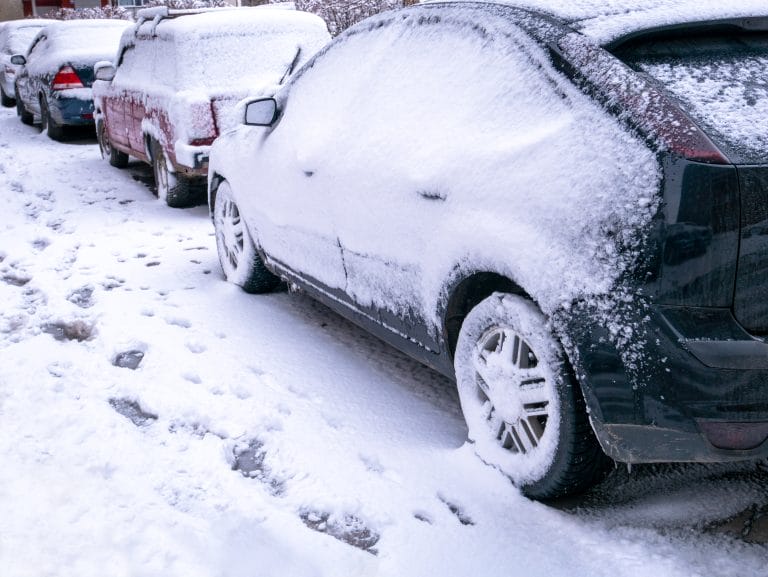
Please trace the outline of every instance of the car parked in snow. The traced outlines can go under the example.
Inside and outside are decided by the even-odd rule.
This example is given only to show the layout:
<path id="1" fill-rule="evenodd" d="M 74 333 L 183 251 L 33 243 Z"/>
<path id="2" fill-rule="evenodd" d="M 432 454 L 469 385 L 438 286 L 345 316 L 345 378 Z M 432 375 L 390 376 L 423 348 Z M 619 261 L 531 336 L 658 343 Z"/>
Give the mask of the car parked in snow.
<path id="1" fill-rule="evenodd" d="M 209 200 L 221 265 L 227 279 L 251 292 L 269 292 L 282 279 L 315 297 L 402 350 L 456 380 L 471 442 L 481 459 L 506 474 L 531 497 L 547 499 L 581 491 L 598 481 L 610 462 L 723 461 L 768 457 L 768 237 L 751 235 L 747 254 L 740 240 L 768 216 L 768 131 L 764 130 L 768 98 L 768 12 L 760 2 L 724 7 L 687 1 L 627 10 L 628 2 L 566 4 L 536 0 L 546 11 L 488 3 L 430 3 L 372 17 L 343 33 L 297 73 L 274 97 L 249 101 L 244 125 L 218 139 L 210 153 Z"/>
<path id="2" fill-rule="evenodd" d="M 115 57 L 122 31 L 131 24 L 122 20 L 103 20 L 95 19 L 62 21 L 50 24 L 38 32 L 32 43 L 26 56 L 19 54 L 12 56 L 12 64 L 23 65 L 15 80 L 15 92 L 17 112 L 23 124 L 33 124 L 35 116 L 40 118 L 41 128 L 53 140 L 63 139 L 67 126 L 85 126 L 93 124 L 93 100 L 91 86 L 93 82 L 93 66 L 97 61 Z"/>
<path id="3" fill-rule="evenodd" d="M 0 103 L 5 107 L 15 106 L 15 79 L 20 67 L 11 63 L 11 57 L 16 54 L 25 54 L 34 38 L 40 29 L 53 21 L 44 19 L 27 19 L 23 20 L 17 20 L 0 23 Z"/>
<path id="4" fill-rule="evenodd" d="M 152 165 L 158 196 L 174 207 L 186 206 L 191 202 L 196 180 L 204 187 L 210 145 L 221 132 L 239 123 L 243 113 L 236 109 L 236 103 L 251 94 L 272 94 L 283 80 L 330 39 L 325 23 L 318 16 L 298 11 L 272 8 L 213 9 L 191 14 L 186 10 L 177 12 L 162 7 L 139 11 L 137 25 L 124 33 L 115 65 L 98 65 L 95 93 L 97 102 L 97 133 L 102 150 L 112 166 L 125 167 L 130 155 Z"/>

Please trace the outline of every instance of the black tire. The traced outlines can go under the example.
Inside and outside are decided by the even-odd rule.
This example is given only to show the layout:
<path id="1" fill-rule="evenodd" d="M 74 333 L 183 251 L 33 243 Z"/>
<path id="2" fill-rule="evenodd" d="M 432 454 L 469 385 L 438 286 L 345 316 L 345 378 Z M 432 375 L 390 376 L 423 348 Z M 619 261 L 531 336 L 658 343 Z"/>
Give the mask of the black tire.
<path id="1" fill-rule="evenodd" d="M 97 139 L 103 156 L 107 158 L 110 165 L 117 168 L 126 168 L 129 161 L 129 155 L 112 147 L 106 130 L 106 126 L 102 119 L 97 124 Z"/>
<path id="2" fill-rule="evenodd" d="M 549 500 L 583 492 L 601 480 L 611 462 L 601 449 L 590 426 L 583 397 L 559 343 L 547 326 L 547 320 L 534 303 L 518 295 L 497 293 L 480 302 L 466 317 L 459 335 L 454 363 L 462 408 L 469 430 L 469 436 L 479 457 L 508 476 L 528 497 L 539 500 Z"/>
<path id="3" fill-rule="evenodd" d="M 169 207 L 178 208 L 188 207 L 194 204 L 195 196 L 191 180 L 184 175 L 173 171 L 164 150 L 158 142 L 153 140 L 151 145 L 152 163 L 157 197 L 166 202 Z"/>
<path id="4" fill-rule="evenodd" d="M 266 293 L 276 288 L 281 280 L 268 270 L 258 253 L 255 243 L 241 215 L 230 185 L 225 181 L 220 184 L 215 197 L 213 209 L 213 216 L 217 248 L 220 263 L 225 277 L 228 281 L 241 287 L 248 293 Z"/>
<path id="5" fill-rule="evenodd" d="M 6 95 L 5 91 L 0 86 L 0 104 L 4 107 L 9 108 L 13 107 L 16 103 L 15 99 Z"/>
<path id="6" fill-rule="evenodd" d="M 41 97 L 40 100 L 41 122 L 41 131 L 47 133 L 48 137 L 56 141 L 60 141 L 64 139 L 65 135 L 65 127 L 56 123 L 54 119 L 51 117 L 47 101 L 45 97 Z"/>
<path id="7" fill-rule="evenodd" d="M 34 119 L 34 115 L 27 111 L 19 94 L 17 89 L 16 94 L 16 110 L 21 122 L 26 125 L 33 125 Z"/>

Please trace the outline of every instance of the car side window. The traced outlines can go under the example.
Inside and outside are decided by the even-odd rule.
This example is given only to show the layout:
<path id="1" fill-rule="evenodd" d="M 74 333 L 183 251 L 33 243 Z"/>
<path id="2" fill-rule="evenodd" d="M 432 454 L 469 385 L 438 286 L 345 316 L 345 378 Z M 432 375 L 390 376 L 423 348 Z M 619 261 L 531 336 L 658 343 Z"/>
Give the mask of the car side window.
<path id="1" fill-rule="evenodd" d="M 119 85 L 125 83 L 130 77 L 135 67 L 136 54 L 135 53 L 135 45 L 127 45 L 122 51 L 119 57 L 113 81 L 113 85 Z"/>

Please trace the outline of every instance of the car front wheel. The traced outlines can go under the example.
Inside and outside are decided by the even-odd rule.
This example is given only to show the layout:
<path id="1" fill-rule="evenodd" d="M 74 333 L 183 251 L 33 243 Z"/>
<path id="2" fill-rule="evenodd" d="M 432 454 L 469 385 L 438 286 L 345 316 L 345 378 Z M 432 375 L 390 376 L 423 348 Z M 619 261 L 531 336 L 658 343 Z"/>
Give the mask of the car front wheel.
<path id="1" fill-rule="evenodd" d="M 279 279 L 267 269 L 258 253 L 254 242 L 243 219 L 229 184 L 225 181 L 219 185 L 214 201 L 213 216 L 218 255 L 225 278 L 250 293 L 263 293 L 271 291 L 278 285 Z"/>
<path id="2" fill-rule="evenodd" d="M 559 343 L 547 326 L 547 320 L 533 302 L 517 295 L 496 293 L 479 303 L 466 317 L 459 335 L 454 362 L 462 409 L 476 454 L 486 463 L 493 466 L 509 477 L 527 496 L 535 499 L 548 500 L 582 492 L 600 480 L 610 462 L 600 448 L 589 423 L 583 398 Z"/>

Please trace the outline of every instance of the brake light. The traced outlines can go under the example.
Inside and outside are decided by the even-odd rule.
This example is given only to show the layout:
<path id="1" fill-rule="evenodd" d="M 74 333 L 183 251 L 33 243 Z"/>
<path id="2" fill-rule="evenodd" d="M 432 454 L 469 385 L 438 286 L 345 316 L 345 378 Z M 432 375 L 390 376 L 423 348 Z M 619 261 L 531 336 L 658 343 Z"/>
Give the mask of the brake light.
<path id="1" fill-rule="evenodd" d="M 212 103 L 206 99 L 190 100 L 188 108 L 188 128 L 187 132 L 188 142 L 194 146 L 206 145 L 211 144 L 218 134 L 214 112 Z"/>
<path id="2" fill-rule="evenodd" d="M 570 34 L 558 43 L 569 61 L 577 66 L 581 74 L 600 91 L 605 105 L 616 110 L 621 118 L 628 120 L 665 150 L 689 160 L 713 164 L 731 164 L 726 157 L 700 128 L 673 102 L 658 88 L 638 75 L 628 67 L 598 46 L 589 42 L 585 37 L 579 34 Z"/>
<path id="3" fill-rule="evenodd" d="M 80 78 L 74 69 L 70 66 L 64 66 L 58 71 L 53 80 L 52 87 L 53 90 L 61 90 L 79 88 L 83 88 L 84 86 Z"/>

